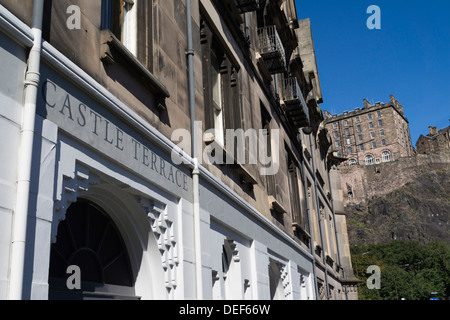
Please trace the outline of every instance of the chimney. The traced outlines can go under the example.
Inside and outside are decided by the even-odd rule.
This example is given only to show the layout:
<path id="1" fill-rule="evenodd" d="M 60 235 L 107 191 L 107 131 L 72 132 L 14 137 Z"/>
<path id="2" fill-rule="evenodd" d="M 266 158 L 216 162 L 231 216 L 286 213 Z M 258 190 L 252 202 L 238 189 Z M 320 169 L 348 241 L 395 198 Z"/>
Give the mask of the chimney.
<path id="1" fill-rule="evenodd" d="M 362 100 L 364 101 L 364 108 L 368 108 L 372 106 L 371 105 L 367 100 L 367 99 Z"/>
<path id="2" fill-rule="evenodd" d="M 438 132 L 437 127 L 430 126 L 429 129 L 430 136 L 434 136 L 438 134 Z"/>

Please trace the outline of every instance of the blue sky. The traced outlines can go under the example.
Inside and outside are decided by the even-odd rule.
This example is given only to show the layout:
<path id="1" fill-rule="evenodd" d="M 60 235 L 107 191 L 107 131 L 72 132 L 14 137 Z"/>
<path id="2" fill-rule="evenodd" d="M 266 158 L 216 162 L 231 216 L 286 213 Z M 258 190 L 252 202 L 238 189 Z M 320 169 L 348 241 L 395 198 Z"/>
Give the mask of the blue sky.
<path id="1" fill-rule="evenodd" d="M 388 102 L 390 93 L 403 105 L 406 116 L 409 121 L 413 146 L 421 134 L 428 134 L 428 126 L 436 126 L 440 129 L 449 125 L 450 113 L 450 0 L 411 1 L 396 0 L 296 0 L 299 20 L 310 17 L 324 102 L 320 107 L 332 113 L 340 113 L 362 107 L 364 98 L 371 102 Z M 365 24 L 371 15 L 365 12 L 370 5 L 377 5 L 381 10 L 381 30 L 369 30 Z"/>

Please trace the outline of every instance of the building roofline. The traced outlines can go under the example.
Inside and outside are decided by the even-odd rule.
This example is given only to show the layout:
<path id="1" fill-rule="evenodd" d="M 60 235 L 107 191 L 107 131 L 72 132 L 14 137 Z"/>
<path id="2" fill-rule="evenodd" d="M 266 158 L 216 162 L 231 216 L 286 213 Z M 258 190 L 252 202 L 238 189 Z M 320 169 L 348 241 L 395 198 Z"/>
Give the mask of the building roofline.
<path id="1" fill-rule="evenodd" d="M 329 113 L 325 111 L 329 116 L 325 119 L 325 123 L 331 123 L 340 120 L 353 117 L 359 115 L 391 107 L 398 112 L 399 115 L 408 123 L 409 123 L 408 119 L 405 116 L 397 107 L 393 102 L 389 102 L 385 103 L 378 103 L 374 105 L 368 106 L 370 107 L 357 108 L 351 111 L 345 111 L 344 113 L 332 115 Z"/>

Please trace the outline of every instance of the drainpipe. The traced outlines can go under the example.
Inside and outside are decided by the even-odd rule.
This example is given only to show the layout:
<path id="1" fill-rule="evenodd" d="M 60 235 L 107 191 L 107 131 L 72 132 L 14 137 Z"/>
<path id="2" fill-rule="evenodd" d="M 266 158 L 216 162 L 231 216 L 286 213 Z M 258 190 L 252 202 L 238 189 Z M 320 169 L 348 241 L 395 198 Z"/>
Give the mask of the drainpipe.
<path id="1" fill-rule="evenodd" d="M 331 183 L 330 171 L 328 169 L 327 171 L 328 175 L 328 179 L 330 188 L 331 200 L 333 219 L 335 231 L 336 244 L 337 248 L 338 262 L 339 266 L 341 266 L 341 259 L 339 241 L 337 231 L 336 216 L 334 206 L 334 202 L 333 189 Z M 347 287 L 345 285 L 344 291 L 346 296 L 346 300 L 349 300 L 348 295 Z M 346 269 L 342 268 L 343 276 L 344 279 L 346 279 L 346 275 L 345 270 Z"/>
<path id="2" fill-rule="evenodd" d="M 317 212 L 317 218 L 319 226 L 320 240 L 322 245 L 324 269 L 325 273 L 326 292 L 327 300 L 330 300 L 329 292 L 328 273 L 326 260 L 325 256 L 325 252 L 323 236 L 322 227 L 322 222 L 320 216 L 320 204 L 318 196 L 318 192 L 317 179 L 316 172 L 315 159 L 312 139 L 310 134 L 309 137 L 310 146 L 312 161 L 312 165 L 314 180 L 315 196 L 316 200 Z"/>
<path id="3" fill-rule="evenodd" d="M 313 257 L 313 266 L 314 284 L 316 300 L 319 296 L 318 287 L 317 283 L 316 266 L 316 261 L 314 255 L 314 246 L 312 236 L 312 231 L 311 216 L 309 202 L 309 198 L 307 194 L 307 187 L 308 181 L 306 176 L 305 159 L 303 155 L 303 151 L 301 152 L 302 158 L 301 157 L 302 162 L 302 166 L 301 168 L 302 172 L 305 195 L 305 197 L 306 209 L 308 218 L 309 234 L 311 235 L 310 239 L 310 243 L 311 253 Z M 303 149 L 302 144 L 302 136 L 301 129 L 300 129 L 298 134 L 299 138 L 299 142 L 302 149 Z"/>
<path id="4" fill-rule="evenodd" d="M 195 266 L 196 276 L 196 284 L 197 300 L 203 300 L 203 287 L 202 264 L 201 230 L 200 204 L 199 203 L 199 175 L 200 173 L 199 168 L 197 144 L 197 132 L 195 123 L 196 119 L 195 100 L 194 65 L 193 57 L 195 53 L 193 47 L 192 13 L 191 4 L 191 0 L 187 0 L 187 5 L 186 9 L 187 13 L 187 35 L 188 49 L 186 53 L 188 61 L 189 102 L 191 123 L 191 149 L 194 166 L 192 173 L 193 183 L 193 205 L 194 227 Z"/>
<path id="5" fill-rule="evenodd" d="M 10 266 L 8 300 L 22 300 L 25 255 L 27 223 L 28 215 L 31 174 L 33 143 L 35 127 L 35 118 L 38 89 L 40 78 L 40 64 L 42 45 L 42 28 L 44 0 L 33 0 L 32 32 L 34 37 L 34 43 L 29 55 L 28 64 L 24 85 L 24 104 L 20 137 L 19 154 L 15 206 L 13 221 Z"/>

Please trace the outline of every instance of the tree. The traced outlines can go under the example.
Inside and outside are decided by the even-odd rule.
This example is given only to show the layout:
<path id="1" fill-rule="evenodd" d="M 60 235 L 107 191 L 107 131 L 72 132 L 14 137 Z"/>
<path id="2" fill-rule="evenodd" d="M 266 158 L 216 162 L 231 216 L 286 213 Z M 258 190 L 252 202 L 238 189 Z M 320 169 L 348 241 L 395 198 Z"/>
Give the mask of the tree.
<path id="1" fill-rule="evenodd" d="M 381 270 L 381 290 L 369 290 L 366 285 L 365 281 L 359 286 L 359 298 L 362 300 L 371 300 L 375 299 L 384 300 L 398 300 L 402 299 L 411 300 L 429 300 L 432 292 L 437 292 L 437 298 L 442 299 L 450 295 L 450 245 L 439 241 L 435 241 L 427 244 L 420 244 L 417 242 L 409 242 L 395 241 L 384 244 L 375 244 L 356 247 L 352 248 L 352 261 L 356 276 L 362 280 L 367 279 L 366 270 L 371 265 L 378 265 Z"/>

